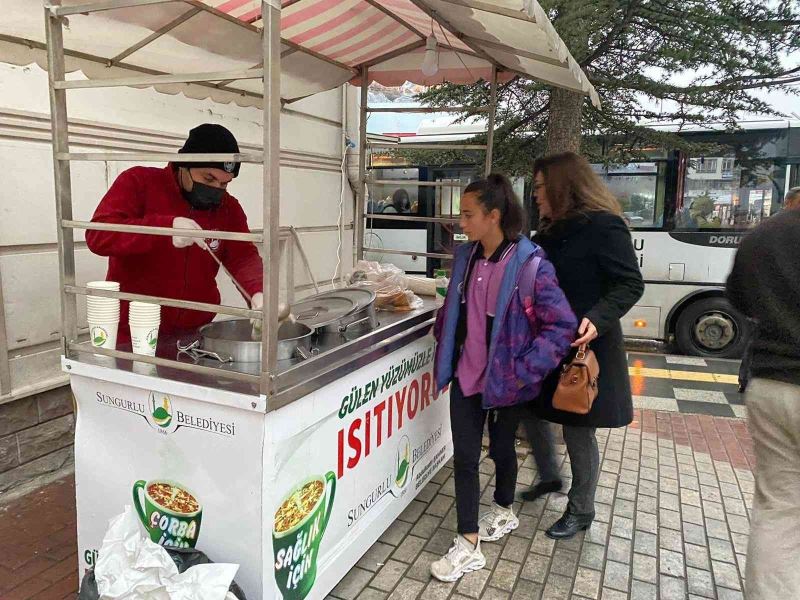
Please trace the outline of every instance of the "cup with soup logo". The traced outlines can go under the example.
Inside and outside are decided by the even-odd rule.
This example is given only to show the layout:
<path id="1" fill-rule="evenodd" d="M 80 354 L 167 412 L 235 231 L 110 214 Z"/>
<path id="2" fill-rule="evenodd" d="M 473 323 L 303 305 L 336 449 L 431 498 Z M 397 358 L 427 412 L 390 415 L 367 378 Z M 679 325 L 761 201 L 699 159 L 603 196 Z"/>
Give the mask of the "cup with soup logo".
<path id="1" fill-rule="evenodd" d="M 336 474 L 329 471 L 324 477 L 320 476 L 310 478 L 297 485 L 292 492 L 286 495 L 277 508 L 273 528 L 273 547 L 275 559 L 274 568 L 276 582 L 284 600 L 303 600 L 311 590 L 315 582 L 317 571 L 317 562 L 320 545 L 332 511 L 336 484 Z"/>
<path id="2" fill-rule="evenodd" d="M 194 548 L 199 534 L 202 515 L 202 507 L 194 494 L 183 485 L 171 480 L 160 479 L 147 481 L 141 480 L 135 482 L 133 488 L 133 503 L 140 518 L 152 541 L 163 546 L 181 548 Z"/>

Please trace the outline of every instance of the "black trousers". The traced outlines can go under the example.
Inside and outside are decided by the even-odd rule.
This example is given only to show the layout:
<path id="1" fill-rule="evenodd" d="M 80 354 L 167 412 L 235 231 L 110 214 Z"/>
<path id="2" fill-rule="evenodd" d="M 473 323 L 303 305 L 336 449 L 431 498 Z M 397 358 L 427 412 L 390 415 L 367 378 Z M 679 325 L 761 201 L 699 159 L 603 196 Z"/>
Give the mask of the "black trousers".
<path id="1" fill-rule="evenodd" d="M 596 428 L 563 425 L 563 436 L 571 464 L 572 482 L 568 495 L 569 500 L 567 511 L 575 515 L 595 517 L 594 501 L 600 472 L 599 450 L 596 438 Z M 550 423 L 528 413 L 524 421 L 532 452 L 539 470 L 541 481 L 551 481 L 560 479 L 555 459 L 555 453 Z"/>
<path id="2" fill-rule="evenodd" d="M 515 447 L 515 435 L 522 413 L 518 406 L 488 410 L 482 408 L 482 395 L 464 396 L 456 379 L 451 386 L 450 412 L 454 452 L 454 472 L 458 529 L 459 534 L 470 534 L 478 532 L 480 490 L 479 477 L 479 465 L 483 432 L 487 417 L 490 443 L 489 454 L 496 466 L 496 485 L 494 500 L 500 506 L 509 507 L 513 504 L 517 478 L 517 459 Z"/>

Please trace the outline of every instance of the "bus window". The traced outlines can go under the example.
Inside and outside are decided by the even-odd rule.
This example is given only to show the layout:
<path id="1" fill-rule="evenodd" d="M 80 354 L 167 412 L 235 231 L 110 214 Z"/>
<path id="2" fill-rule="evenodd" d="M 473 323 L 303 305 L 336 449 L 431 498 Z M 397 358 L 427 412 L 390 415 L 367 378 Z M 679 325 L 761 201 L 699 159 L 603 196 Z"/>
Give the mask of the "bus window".
<path id="1" fill-rule="evenodd" d="M 684 181 L 684 197 L 677 214 L 676 228 L 680 230 L 719 229 L 745 230 L 756 225 L 779 209 L 780 197 L 776 187 L 776 165 L 770 161 L 749 161 L 743 165 L 734 155 L 712 157 L 704 156 L 689 158 Z"/>
<path id="2" fill-rule="evenodd" d="M 631 229 L 643 229 L 662 228 L 664 223 L 665 179 L 666 163 L 662 161 L 609 166 L 593 165 L 594 169 L 617 198 L 623 210 L 623 217 Z"/>

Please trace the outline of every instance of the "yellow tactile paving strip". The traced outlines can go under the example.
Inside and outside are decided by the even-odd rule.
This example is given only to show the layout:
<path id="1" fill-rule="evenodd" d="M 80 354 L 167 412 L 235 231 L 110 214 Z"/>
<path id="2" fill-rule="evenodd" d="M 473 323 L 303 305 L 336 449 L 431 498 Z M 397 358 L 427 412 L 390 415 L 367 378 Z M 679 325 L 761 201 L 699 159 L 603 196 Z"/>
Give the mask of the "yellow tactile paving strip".
<path id="1" fill-rule="evenodd" d="M 688 371 L 639 367 L 629 367 L 629 375 L 633 376 L 690 381 L 708 382 L 730 384 L 738 384 L 738 379 L 737 375 L 704 372 Z"/>

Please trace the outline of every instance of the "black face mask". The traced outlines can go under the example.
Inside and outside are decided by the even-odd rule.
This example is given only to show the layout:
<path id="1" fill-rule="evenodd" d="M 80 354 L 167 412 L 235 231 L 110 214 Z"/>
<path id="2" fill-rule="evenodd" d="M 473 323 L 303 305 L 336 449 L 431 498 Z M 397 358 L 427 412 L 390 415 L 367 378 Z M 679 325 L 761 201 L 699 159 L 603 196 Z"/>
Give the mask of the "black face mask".
<path id="1" fill-rule="evenodd" d="M 217 188 L 192 180 L 192 188 L 189 192 L 181 186 L 181 191 L 183 196 L 194 210 L 209 210 L 217 208 L 221 205 L 223 195 L 225 191 L 221 188 Z"/>

